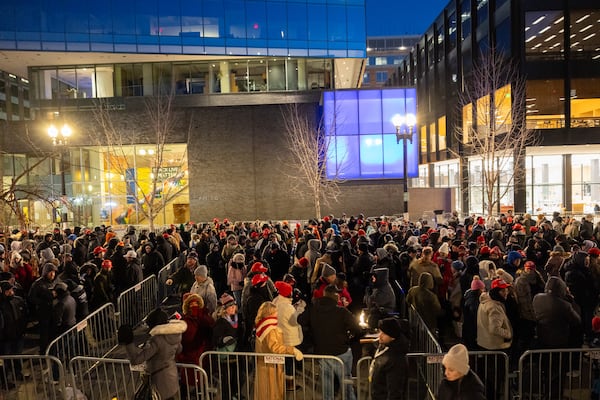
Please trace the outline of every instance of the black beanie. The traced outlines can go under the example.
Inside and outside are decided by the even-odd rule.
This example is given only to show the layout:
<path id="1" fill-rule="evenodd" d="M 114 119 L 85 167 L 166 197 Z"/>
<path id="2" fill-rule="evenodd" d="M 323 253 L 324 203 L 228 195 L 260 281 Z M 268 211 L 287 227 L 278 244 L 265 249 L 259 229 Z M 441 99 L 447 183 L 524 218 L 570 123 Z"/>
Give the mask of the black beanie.
<path id="1" fill-rule="evenodd" d="M 151 329 L 157 325 L 166 324 L 168 323 L 168 315 L 163 311 L 159 308 L 158 308 L 154 310 L 146 317 L 146 322 L 150 329 Z"/>

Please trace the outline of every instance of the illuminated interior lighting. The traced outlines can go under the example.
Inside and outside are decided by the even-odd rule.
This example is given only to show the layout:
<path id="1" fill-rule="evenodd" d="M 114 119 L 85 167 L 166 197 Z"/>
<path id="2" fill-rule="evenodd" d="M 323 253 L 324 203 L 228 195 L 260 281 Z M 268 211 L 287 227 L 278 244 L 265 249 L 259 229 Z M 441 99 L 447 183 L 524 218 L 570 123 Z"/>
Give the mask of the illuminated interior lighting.
<path id="1" fill-rule="evenodd" d="M 575 34 L 571 34 L 570 37 L 571 39 L 575 37 L 577 35 Z"/>
<path id="2" fill-rule="evenodd" d="M 541 45 L 543 44 L 539 43 L 538 44 L 532 47 L 531 49 L 533 50 L 538 48 L 542 46 Z"/>
<path id="3" fill-rule="evenodd" d="M 582 39 L 584 41 L 589 39 L 595 36 L 596 34 L 597 33 L 593 33 L 587 36 Z"/>
<path id="4" fill-rule="evenodd" d="M 550 41 L 556 37 L 556 35 L 552 35 L 548 37 L 549 38 L 544 39 L 544 42 L 546 42 Z"/>
<path id="5" fill-rule="evenodd" d="M 536 25 L 537 24 L 546 18 L 545 14 L 544 16 L 542 16 L 535 20 L 532 24 L 532 25 Z"/>
<path id="6" fill-rule="evenodd" d="M 554 23 L 555 24 L 557 24 L 563 21 L 564 20 L 564 16 L 561 16 L 561 17 L 557 19 Z"/>
<path id="7" fill-rule="evenodd" d="M 546 27 L 539 31 L 539 34 L 545 33 L 547 31 L 552 27 L 550 26 L 546 26 Z"/>
<path id="8" fill-rule="evenodd" d="M 526 98 L 526 101 L 535 101 L 538 99 L 536 98 Z"/>
<path id="9" fill-rule="evenodd" d="M 583 32 L 589 29 L 594 25 L 590 24 L 580 30 L 580 32 Z"/>
<path id="10" fill-rule="evenodd" d="M 525 33 L 526 32 L 531 29 L 530 27 L 526 27 L 525 29 Z"/>
<path id="11" fill-rule="evenodd" d="M 590 17 L 590 14 L 587 14 L 582 17 L 576 20 L 575 23 L 579 23 Z"/>
<path id="12" fill-rule="evenodd" d="M 556 43 L 550 47 L 553 48 L 561 45 L 561 42 L 557 42 L 559 43 Z"/>
<path id="13" fill-rule="evenodd" d="M 599 59 L 600 57 L 600 53 L 599 55 L 595 55 L 597 56 L 592 57 L 592 59 Z"/>
<path id="14" fill-rule="evenodd" d="M 527 39 L 526 42 L 527 43 L 528 43 L 535 39 L 536 37 L 536 35 L 533 35 L 533 36 Z"/>
<path id="15" fill-rule="evenodd" d="M 579 41 L 575 42 L 571 44 L 571 48 L 572 48 L 578 45 L 579 43 Z"/>
<path id="16" fill-rule="evenodd" d="M 560 29 L 562 30 L 559 30 L 559 33 L 564 33 L 564 29 Z"/>

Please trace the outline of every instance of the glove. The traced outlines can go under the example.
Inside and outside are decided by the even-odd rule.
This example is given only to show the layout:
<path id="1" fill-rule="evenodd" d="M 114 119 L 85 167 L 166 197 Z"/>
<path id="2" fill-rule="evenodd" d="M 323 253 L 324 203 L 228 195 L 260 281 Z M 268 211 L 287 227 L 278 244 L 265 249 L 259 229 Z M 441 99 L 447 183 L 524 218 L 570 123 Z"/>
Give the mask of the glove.
<path id="1" fill-rule="evenodd" d="M 296 348 L 293 349 L 293 350 L 295 358 L 298 361 L 302 361 L 303 359 L 303 353 L 299 350 Z"/>
<path id="2" fill-rule="evenodd" d="M 126 345 L 134 342 L 134 336 L 132 327 L 128 325 L 121 325 L 118 329 L 117 335 L 118 339 L 118 343 Z"/>

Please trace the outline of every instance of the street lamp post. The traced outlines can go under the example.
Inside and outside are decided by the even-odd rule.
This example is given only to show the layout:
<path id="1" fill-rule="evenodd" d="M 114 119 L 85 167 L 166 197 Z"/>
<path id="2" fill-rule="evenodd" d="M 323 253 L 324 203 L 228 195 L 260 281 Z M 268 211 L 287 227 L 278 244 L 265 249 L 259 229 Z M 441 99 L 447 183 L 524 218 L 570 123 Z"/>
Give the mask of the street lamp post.
<path id="1" fill-rule="evenodd" d="M 65 123 L 59 131 L 53 124 L 48 129 L 48 134 L 52 141 L 53 146 L 59 149 L 60 153 L 61 184 L 61 210 L 65 210 L 61 214 L 61 221 L 64 230 L 68 227 L 68 211 L 66 205 L 67 192 L 66 191 L 65 164 L 65 154 L 68 144 L 68 140 L 72 133 L 72 131 L 68 124 Z"/>
<path id="2" fill-rule="evenodd" d="M 407 159 L 408 155 L 407 148 L 407 139 L 412 145 L 413 139 L 413 131 L 416 124 L 416 116 L 410 113 L 405 115 L 395 114 L 392 118 L 392 123 L 396 129 L 396 136 L 398 145 L 402 139 L 403 143 L 403 173 L 404 177 L 403 182 L 403 212 L 408 213 L 408 202 L 409 198 L 408 189 L 408 166 Z"/>

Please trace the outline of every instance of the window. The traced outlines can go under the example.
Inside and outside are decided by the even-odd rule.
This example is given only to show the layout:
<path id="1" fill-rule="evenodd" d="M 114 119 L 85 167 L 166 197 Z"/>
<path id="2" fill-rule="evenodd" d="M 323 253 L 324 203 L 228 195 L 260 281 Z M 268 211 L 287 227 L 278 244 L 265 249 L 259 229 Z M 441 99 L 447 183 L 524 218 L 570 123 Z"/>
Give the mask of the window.
<path id="1" fill-rule="evenodd" d="M 369 72 L 365 72 L 363 76 L 363 83 L 366 84 L 370 83 L 370 76 Z"/>
<path id="2" fill-rule="evenodd" d="M 453 50 L 456 46 L 457 28 L 456 13 L 453 11 L 448 17 L 448 21 L 449 51 Z"/>
<path id="3" fill-rule="evenodd" d="M 471 142 L 471 136 L 473 133 L 473 108 L 471 103 L 470 103 L 463 107 L 462 116 L 462 140 L 465 144 Z"/>
<path id="4" fill-rule="evenodd" d="M 461 39 L 463 40 L 470 36 L 471 32 L 471 0 L 463 0 L 461 4 L 461 24 L 462 34 Z"/>
<path id="5" fill-rule="evenodd" d="M 426 156 L 427 154 L 427 126 L 423 124 L 420 128 L 420 150 L 421 154 Z"/>
<path id="6" fill-rule="evenodd" d="M 600 78 L 581 78 L 571 80 L 571 91 L 570 95 L 571 111 L 571 127 L 600 127 Z"/>
<path id="7" fill-rule="evenodd" d="M 526 174 L 528 187 L 526 191 L 528 211 L 538 213 L 538 212 L 549 213 L 562 210 L 563 204 L 563 159 L 562 155 L 540 155 L 526 157 Z"/>
<path id="8" fill-rule="evenodd" d="M 592 212 L 596 204 L 600 204 L 600 160 L 597 154 L 573 154 L 571 160 L 572 180 L 572 209 L 586 214 Z"/>
<path id="9" fill-rule="evenodd" d="M 571 29 L 570 46 L 571 57 L 580 59 L 591 60 L 600 60 L 600 25 L 598 22 L 600 15 L 600 11 L 584 10 L 572 12 L 570 18 Z"/>
<path id="10" fill-rule="evenodd" d="M 387 65 L 387 57 L 375 57 L 375 65 Z"/>
<path id="11" fill-rule="evenodd" d="M 438 146 L 439 150 L 445 150 L 447 147 L 446 126 L 446 116 L 445 116 L 438 118 Z"/>
<path id="12" fill-rule="evenodd" d="M 429 149 L 430 153 L 436 153 L 437 149 L 436 144 L 437 146 L 437 142 L 436 138 L 437 134 L 436 130 L 435 123 L 431 123 L 429 126 Z"/>
<path id="13" fill-rule="evenodd" d="M 564 81 L 559 79 L 554 80 L 528 80 L 526 90 L 526 115 L 527 127 L 530 129 L 551 129 L 564 127 L 565 123 L 565 111 Z"/>
<path id="14" fill-rule="evenodd" d="M 384 83 L 387 81 L 388 77 L 388 72 L 386 71 L 377 71 L 376 74 L 376 82 L 380 83 Z"/>
<path id="15" fill-rule="evenodd" d="M 564 59 L 564 16 L 562 12 L 558 11 L 537 11 L 535 12 L 527 12 L 525 19 L 525 40 L 526 56 L 527 60 L 542 59 Z"/>
<path id="16" fill-rule="evenodd" d="M 512 108 L 511 89 L 511 85 L 509 84 L 495 91 L 494 98 L 495 107 L 494 105 L 495 128 L 496 133 L 510 132 L 512 122 Z"/>

